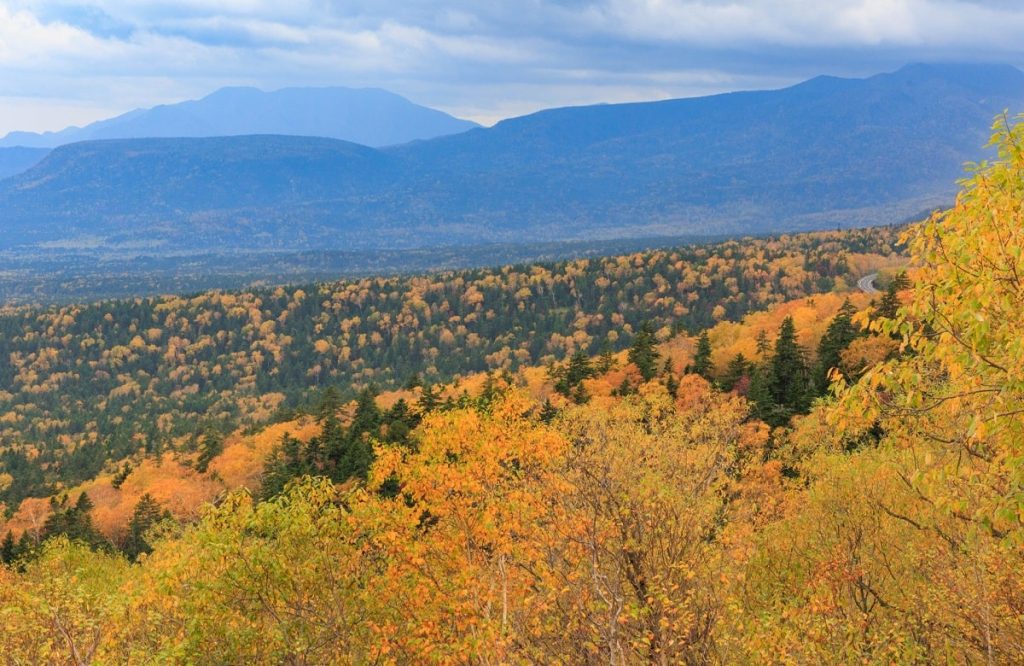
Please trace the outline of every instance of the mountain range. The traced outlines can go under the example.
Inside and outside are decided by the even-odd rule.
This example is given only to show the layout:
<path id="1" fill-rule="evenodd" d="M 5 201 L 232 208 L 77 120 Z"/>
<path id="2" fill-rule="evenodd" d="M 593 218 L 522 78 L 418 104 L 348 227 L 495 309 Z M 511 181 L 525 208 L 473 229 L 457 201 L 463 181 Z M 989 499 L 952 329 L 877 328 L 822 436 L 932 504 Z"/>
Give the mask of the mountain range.
<path id="1" fill-rule="evenodd" d="M 318 248 L 387 249 L 491 242 L 524 242 L 695 234 L 742 234 L 898 222 L 950 202 L 964 161 L 980 159 L 993 117 L 1005 109 L 1024 110 L 1024 73 L 1014 67 L 994 65 L 915 65 L 861 80 L 822 76 L 782 90 L 747 92 L 655 102 L 554 109 L 447 136 L 379 148 L 328 138 L 256 135 L 203 138 L 146 138 L 80 142 L 57 148 L 38 165 L 0 183 L 0 210 L 5 230 L 0 247 L 101 248 L 105 250 L 179 252 Z"/>
<path id="2" fill-rule="evenodd" d="M 437 110 L 418 105 L 396 94 L 380 89 L 357 89 L 338 87 L 312 88 L 289 88 L 268 92 L 249 87 L 232 87 L 221 89 L 201 99 L 137 110 L 83 127 L 71 127 L 61 131 L 41 133 L 13 132 L 0 139 L 0 147 L 52 148 L 71 143 L 91 140 L 172 137 L 207 137 L 267 134 L 313 136 L 339 139 L 376 147 L 398 144 L 462 132 L 477 126 L 474 122 L 459 119 Z"/>

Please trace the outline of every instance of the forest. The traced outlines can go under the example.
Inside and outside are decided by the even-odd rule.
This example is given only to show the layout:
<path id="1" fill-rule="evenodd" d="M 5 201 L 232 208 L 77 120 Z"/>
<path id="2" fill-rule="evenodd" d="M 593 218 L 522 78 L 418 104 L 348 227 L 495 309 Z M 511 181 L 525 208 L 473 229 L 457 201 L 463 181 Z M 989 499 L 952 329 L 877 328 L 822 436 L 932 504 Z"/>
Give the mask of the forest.
<path id="1" fill-rule="evenodd" d="M 194 451 L 207 433 L 219 438 L 242 426 L 258 426 L 317 400 L 316 393 L 333 386 L 349 398 L 370 385 L 387 391 L 417 380 L 432 385 L 483 370 L 499 372 L 566 359 L 579 350 L 595 356 L 606 345 L 615 352 L 625 348 L 645 322 L 663 339 L 680 332 L 694 332 L 719 321 L 735 321 L 750 312 L 819 292 L 850 287 L 864 273 L 902 261 L 895 248 L 898 231 L 886 228 L 723 242 L 592 259 L 250 290 L 48 307 L 12 307 L 0 312 L 0 473 L 10 480 L 0 484 L 0 500 L 12 511 L 25 497 L 45 497 L 95 476 L 108 465 L 141 453 L 158 459 L 165 451 Z"/>
<path id="2" fill-rule="evenodd" d="M 36 468 L 48 491 L 26 499 L 39 511 L 12 513 L 1 549 L 2 655 L 13 663 L 405 664 L 410 663 L 808 664 L 1017 663 L 1024 661 L 1024 477 L 1021 464 L 1024 438 L 1024 264 L 1024 128 L 1024 124 L 996 125 L 997 160 L 972 167 L 954 206 L 904 230 L 798 236 L 551 265 L 285 289 L 11 312 L 3 322 L 11 363 L 5 448 Z M 146 422 L 146 399 L 153 414 L 177 404 L 175 416 L 160 421 L 167 444 L 147 448 L 148 434 L 78 479 L 55 451 L 78 451 L 83 433 Z M 70 389 L 108 374 L 110 391 L 134 381 L 113 417 Z M 857 272 L 886 268 L 883 294 L 853 293 Z M 543 331 L 539 343 L 509 335 L 510 308 Z M 205 395 L 225 413 L 222 421 L 197 418 Z M 54 421 L 50 431 L 32 430 L 28 404 Z M 70 345 L 89 353 L 87 364 L 68 368 Z M 417 348 L 423 365 L 387 366 Z M 195 495 L 190 516 L 168 499 Z M 110 499 L 122 501 L 123 524 L 111 520 Z M 79 410 L 50 395 L 64 385 Z M 97 422 L 71 427 L 84 406 Z M 176 380 L 199 388 L 163 391 Z M 217 383 L 231 374 L 241 390 Z"/>

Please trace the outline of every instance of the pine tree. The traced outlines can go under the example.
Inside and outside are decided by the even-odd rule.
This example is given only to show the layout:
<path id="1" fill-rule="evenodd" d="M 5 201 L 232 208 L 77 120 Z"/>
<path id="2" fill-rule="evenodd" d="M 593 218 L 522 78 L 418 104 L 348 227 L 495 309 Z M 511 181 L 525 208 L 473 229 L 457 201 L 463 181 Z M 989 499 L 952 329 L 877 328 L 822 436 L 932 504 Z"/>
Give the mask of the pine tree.
<path id="1" fill-rule="evenodd" d="M 637 333 L 628 354 L 628 360 L 636 366 L 645 381 L 649 381 L 654 378 L 657 372 L 657 366 L 660 356 L 656 348 L 656 338 L 649 322 L 645 322 Z"/>

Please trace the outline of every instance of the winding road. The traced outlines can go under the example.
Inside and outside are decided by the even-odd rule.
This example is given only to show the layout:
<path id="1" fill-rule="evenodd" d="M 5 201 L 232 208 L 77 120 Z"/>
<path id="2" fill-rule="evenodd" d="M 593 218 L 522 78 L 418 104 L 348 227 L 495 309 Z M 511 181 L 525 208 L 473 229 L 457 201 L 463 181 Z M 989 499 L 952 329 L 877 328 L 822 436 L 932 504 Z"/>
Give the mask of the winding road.
<path id="1" fill-rule="evenodd" d="M 865 276 L 858 280 L 857 287 L 864 292 L 870 295 L 874 295 L 880 293 L 878 289 L 875 288 L 874 283 L 878 276 L 877 272 Z"/>

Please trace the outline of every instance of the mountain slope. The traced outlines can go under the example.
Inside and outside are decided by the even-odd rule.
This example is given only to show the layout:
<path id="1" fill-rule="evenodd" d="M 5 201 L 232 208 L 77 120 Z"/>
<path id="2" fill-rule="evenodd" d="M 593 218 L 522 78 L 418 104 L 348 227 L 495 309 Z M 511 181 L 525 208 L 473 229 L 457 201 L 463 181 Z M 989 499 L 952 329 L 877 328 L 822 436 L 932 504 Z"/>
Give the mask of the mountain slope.
<path id="1" fill-rule="evenodd" d="M 475 123 L 455 118 L 443 112 L 417 105 L 398 95 L 379 89 L 319 88 L 291 88 L 270 92 L 238 87 L 222 89 L 202 99 L 129 112 L 121 116 L 79 128 L 74 127 L 58 132 L 41 134 L 14 132 L 0 140 L 0 146 L 26 146 L 50 148 L 70 143 L 89 140 L 136 138 L 233 136 L 255 134 L 272 134 L 327 137 L 373 146 L 385 146 L 461 132 L 476 127 Z"/>
<path id="2" fill-rule="evenodd" d="M 12 147 L 8 148 L 0 148 L 0 180 L 23 172 L 39 162 L 48 154 L 49 150 L 44 148 Z"/>
<path id="3" fill-rule="evenodd" d="M 513 242 L 692 234 L 765 232 L 899 221 L 950 201 L 964 161 L 980 158 L 993 116 L 1006 108 L 1024 110 L 1024 73 L 1010 66 L 915 66 L 862 80 L 820 77 L 784 90 L 740 93 L 662 102 L 556 109 L 451 136 L 379 150 L 340 148 L 325 140 L 264 137 L 152 142 L 83 143 L 63 148 L 26 173 L 0 184 L 0 205 L 10 245 L 88 237 L 101 239 L 107 248 L 153 246 L 181 251 L 223 251 L 227 248 L 399 248 L 487 242 Z"/>

